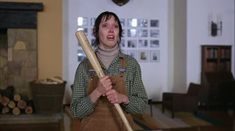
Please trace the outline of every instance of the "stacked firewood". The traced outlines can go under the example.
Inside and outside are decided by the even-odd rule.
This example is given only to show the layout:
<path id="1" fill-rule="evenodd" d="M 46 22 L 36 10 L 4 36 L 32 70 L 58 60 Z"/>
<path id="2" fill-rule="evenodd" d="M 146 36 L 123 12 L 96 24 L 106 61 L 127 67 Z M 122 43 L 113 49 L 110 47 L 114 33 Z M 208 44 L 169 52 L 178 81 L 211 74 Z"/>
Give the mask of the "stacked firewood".
<path id="1" fill-rule="evenodd" d="M 8 114 L 19 115 L 24 113 L 27 114 L 32 114 L 34 110 L 33 101 L 28 98 L 27 96 L 15 93 L 14 91 L 14 87 L 13 86 L 9 86 L 5 89 L 0 90 L 0 108 L 1 114 Z"/>
<path id="2" fill-rule="evenodd" d="M 55 84 L 61 84 L 65 82 L 62 78 L 58 76 L 53 76 L 55 77 L 45 78 L 47 79 L 36 80 L 35 83 L 45 84 L 47 85 L 50 84 L 48 85 Z"/>

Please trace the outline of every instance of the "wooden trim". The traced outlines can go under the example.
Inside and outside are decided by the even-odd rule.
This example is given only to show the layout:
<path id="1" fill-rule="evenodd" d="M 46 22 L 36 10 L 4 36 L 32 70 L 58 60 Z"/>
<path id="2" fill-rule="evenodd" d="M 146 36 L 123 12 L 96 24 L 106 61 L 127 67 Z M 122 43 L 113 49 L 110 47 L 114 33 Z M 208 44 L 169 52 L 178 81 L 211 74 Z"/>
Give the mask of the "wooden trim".
<path id="1" fill-rule="evenodd" d="M 41 3 L 32 3 L 16 2 L 0 2 L 0 11 L 3 10 L 14 11 L 18 10 L 16 11 L 42 11 L 43 9 L 43 4 Z"/>
<path id="2" fill-rule="evenodd" d="M 37 12 L 43 10 L 43 4 L 41 3 L 32 3 L 14 2 L 0 2 L 0 28 L 37 28 Z"/>

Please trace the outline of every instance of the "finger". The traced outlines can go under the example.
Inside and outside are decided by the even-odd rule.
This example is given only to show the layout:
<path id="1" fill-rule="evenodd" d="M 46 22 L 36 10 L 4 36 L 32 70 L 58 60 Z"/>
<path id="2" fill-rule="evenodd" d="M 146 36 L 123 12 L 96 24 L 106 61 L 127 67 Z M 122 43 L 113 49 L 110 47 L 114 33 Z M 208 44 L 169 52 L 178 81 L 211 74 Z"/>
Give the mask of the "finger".
<path id="1" fill-rule="evenodd" d="M 110 77 L 108 76 L 103 76 L 105 77 L 101 78 L 102 80 L 107 81 L 111 81 Z"/>
<path id="2" fill-rule="evenodd" d="M 115 91 L 114 89 L 111 89 L 105 93 L 107 94 L 105 95 L 110 96 L 112 95 L 116 92 Z"/>
<path id="3" fill-rule="evenodd" d="M 108 85 L 110 86 L 107 86 L 106 91 L 108 91 L 112 90 L 113 86 L 112 88 L 112 85 Z"/>
<path id="4" fill-rule="evenodd" d="M 108 99 L 110 103 L 115 103 L 116 100 L 115 100 L 113 96 L 107 96 L 107 100 Z"/>

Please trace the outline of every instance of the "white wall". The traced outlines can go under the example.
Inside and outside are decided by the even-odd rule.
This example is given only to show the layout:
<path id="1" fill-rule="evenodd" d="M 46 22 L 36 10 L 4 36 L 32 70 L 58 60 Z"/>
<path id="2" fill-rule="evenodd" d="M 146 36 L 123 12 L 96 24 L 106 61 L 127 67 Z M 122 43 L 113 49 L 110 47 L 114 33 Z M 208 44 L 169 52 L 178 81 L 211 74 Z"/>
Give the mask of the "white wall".
<path id="1" fill-rule="evenodd" d="M 66 17 L 64 17 L 65 21 L 65 34 L 64 43 L 66 47 L 64 49 L 64 77 L 68 83 L 67 85 L 72 85 L 74 78 L 74 74 L 78 64 L 76 54 L 78 48 L 77 44 L 77 40 L 74 34 L 75 34 L 77 28 L 76 23 L 76 19 L 78 16 L 96 17 L 102 12 L 106 10 L 115 12 L 119 17 L 126 18 L 137 18 L 156 19 L 160 19 L 160 39 L 159 37 L 160 43 L 160 63 L 140 63 L 141 65 L 143 80 L 149 98 L 160 99 L 163 90 L 167 90 L 167 84 L 168 86 L 167 79 L 168 78 L 167 56 L 168 41 L 167 34 L 167 0 L 131 0 L 125 5 L 120 7 L 116 5 L 110 0 L 68 0 L 65 5 L 65 9 L 64 14 L 65 12 Z"/>
<path id="2" fill-rule="evenodd" d="M 201 50 L 200 46 L 204 44 L 208 44 L 217 45 L 221 44 L 228 45 L 232 45 L 233 50 L 232 57 L 233 58 L 232 65 L 232 71 L 234 75 L 234 69 L 234 35 L 234 0 L 188 0 L 187 3 L 187 81 L 188 83 L 192 81 L 195 82 L 199 82 L 200 84 L 201 62 Z M 222 36 L 213 37 L 209 36 L 208 29 L 208 16 L 212 14 L 215 18 L 218 15 L 222 16 L 223 26 Z"/>

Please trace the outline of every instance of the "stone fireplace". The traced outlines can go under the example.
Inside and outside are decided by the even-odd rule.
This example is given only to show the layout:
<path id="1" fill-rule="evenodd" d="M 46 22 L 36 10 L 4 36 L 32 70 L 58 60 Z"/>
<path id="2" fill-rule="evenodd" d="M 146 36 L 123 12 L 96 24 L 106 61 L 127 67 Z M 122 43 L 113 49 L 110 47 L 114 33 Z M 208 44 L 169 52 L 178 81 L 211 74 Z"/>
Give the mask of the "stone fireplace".
<path id="1" fill-rule="evenodd" d="M 14 86 L 15 92 L 26 95 L 31 96 L 30 92 L 29 83 L 31 81 L 37 79 L 38 74 L 37 55 L 37 12 L 42 10 L 44 6 L 40 3 L 26 3 L 4 2 L 0 2 L 0 89 L 4 89 L 8 86 Z"/>

